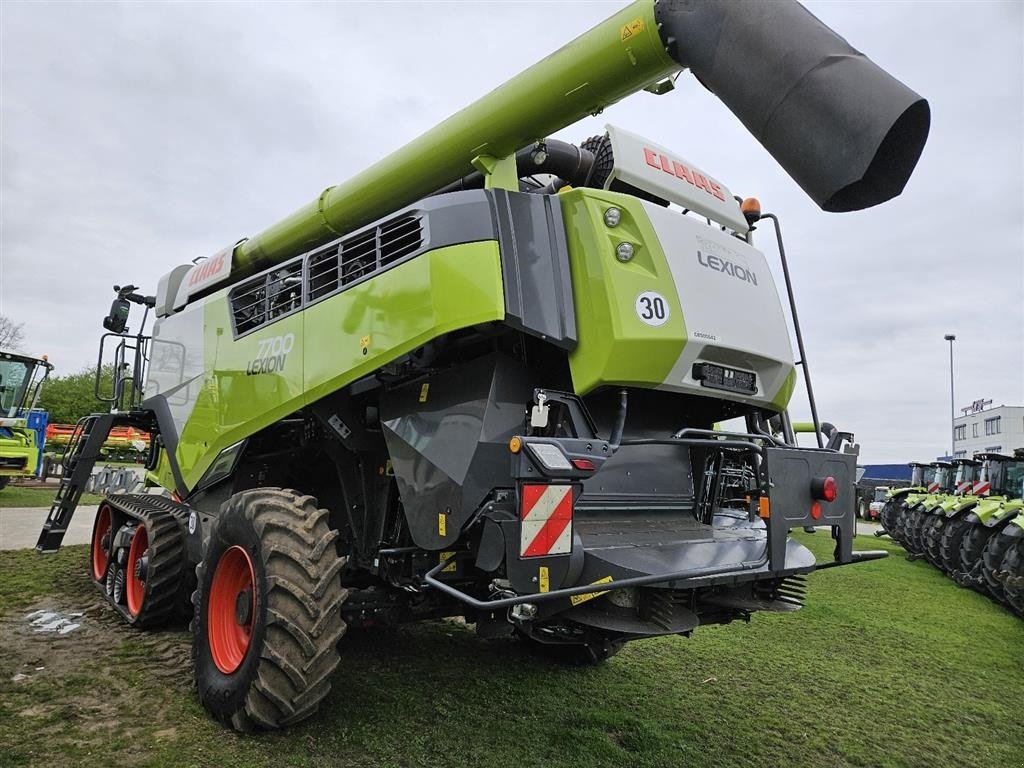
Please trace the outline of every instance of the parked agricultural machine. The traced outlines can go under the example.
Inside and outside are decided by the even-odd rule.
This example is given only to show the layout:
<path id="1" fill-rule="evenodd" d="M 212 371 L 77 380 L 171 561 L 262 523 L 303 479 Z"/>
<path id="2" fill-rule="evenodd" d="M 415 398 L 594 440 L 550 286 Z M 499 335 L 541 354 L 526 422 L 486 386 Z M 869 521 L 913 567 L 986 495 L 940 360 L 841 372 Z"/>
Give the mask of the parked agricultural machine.
<path id="1" fill-rule="evenodd" d="M 875 533 L 876 536 L 888 535 L 894 540 L 899 542 L 899 528 L 897 524 L 900 519 L 900 511 L 906 507 L 915 505 L 933 486 L 936 472 L 936 468 L 930 464 L 911 462 L 907 465 L 911 468 L 911 480 L 909 486 L 891 489 L 887 492 L 885 501 L 879 513 L 880 530 Z"/>
<path id="2" fill-rule="evenodd" d="M 137 459 L 143 459 L 148 455 L 150 446 L 150 437 L 149 433 L 130 426 L 112 427 L 101 451 L 102 459 L 109 461 L 133 461 Z M 68 424 L 48 424 L 46 431 L 46 441 L 48 446 L 63 452 L 75 435 L 77 426 Z"/>
<path id="3" fill-rule="evenodd" d="M 887 503 L 882 515 L 893 508 L 898 522 L 891 536 L 908 551 L 908 559 L 925 558 L 961 585 L 989 595 L 1024 617 L 1024 450 L 1017 450 L 1014 456 L 991 453 L 976 454 L 972 459 L 955 459 L 952 463 L 934 462 L 931 466 L 935 474 L 929 486 L 933 493 L 912 492 L 903 494 L 899 504 Z M 916 464 L 914 482 L 928 482 L 924 465 Z M 947 468 L 953 470 L 953 482 L 946 483 Z"/>
<path id="4" fill-rule="evenodd" d="M 905 495 L 903 502 L 897 509 L 894 539 L 904 547 L 912 558 L 922 557 L 924 552 L 924 543 L 922 537 L 922 527 L 926 510 L 950 498 L 954 488 L 954 476 L 952 462 L 936 461 L 929 465 L 935 472 L 926 488 L 926 492 Z"/>
<path id="5" fill-rule="evenodd" d="M 239 729 L 280 728 L 312 715 L 327 692 L 345 627 L 463 615 L 483 637 L 518 636 L 530 649 L 584 664 L 609 658 L 626 642 L 800 607 L 804 577 L 816 570 L 885 556 L 853 551 L 855 455 L 825 447 L 798 447 L 787 407 L 797 379 L 788 324 L 765 256 L 752 245 L 757 224 L 770 221 L 781 249 L 778 219 L 669 149 L 616 127 L 577 146 L 543 138 L 640 90 L 666 94 L 684 67 L 723 100 L 823 210 L 862 210 L 900 194 L 924 146 L 929 106 L 793 2 L 641 2 L 634 3 L 412 142 L 255 237 L 238 241 L 206 260 L 173 268 L 152 297 L 119 287 L 101 344 L 116 355 L 112 411 L 84 419 L 66 453 L 67 472 L 37 545 L 42 553 L 58 549 L 93 463 L 113 426 L 130 426 L 153 434 L 148 477 L 174 495 L 113 495 L 98 507 L 92 541 L 90 574 L 125 620 L 142 629 L 185 615 L 191 618 L 198 697 L 219 721 Z M 835 540 L 833 559 L 821 563 L 788 533 L 806 526 L 827 527 Z M 805 377 L 805 356 L 783 251 L 782 265 Z M 132 303 L 146 308 L 135 335 L 126 329 Z M 727 419 L 743 419 L 738 432 L 712 429 Z M 156 317 L 151 338 L 142 332 L 150 310 Z"/>
<path id="6" fill-rule="evenodd" d="M 14 478 L 32 477 L 39 473 L 48 417 L 47 411 L 36 408 L 43 383 L 54 368 L 45 357 L 35 358 L 11 352 L 0 352 L 0 491 Z"/>

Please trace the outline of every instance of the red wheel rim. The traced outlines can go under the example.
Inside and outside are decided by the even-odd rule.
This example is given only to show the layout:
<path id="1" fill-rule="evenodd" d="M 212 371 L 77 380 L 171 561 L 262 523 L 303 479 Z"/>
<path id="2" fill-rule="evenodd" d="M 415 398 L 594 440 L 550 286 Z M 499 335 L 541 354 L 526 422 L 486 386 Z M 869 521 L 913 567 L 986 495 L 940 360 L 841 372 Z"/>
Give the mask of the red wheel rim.
<path id="1" fill-rule="evenodd" d="M 109 551 L 104 549 L 103 542 L 104 537 L 108 537 L 108 548 L 111 529 L 111 514 L 109 506 L 101 505 L 98 509 L 93 532 L 91 557 L 93 578 L 97 580 L 104 579 L 109 563 Z"/>
<path id="2" fill-rule="evenodd" d="M 136 574 L 136 563 L 148 552 L 148 535 L 144 524 L 140 523 L 137 527 L 130 546 L 126 568 L 126 593 L 128 610 L 133 616 L 138 615 L 142 608 L 145 595 L 145 581 L 138 578 Z"/>
<path id="3" fill-rule="evenodd" d="M 208 638 L 212 659 L 219 670 L 225 674 L 231 674 L 238 669 L 245 657 L 250 645 L 255 613 L 255 576 L 251 558 L 244 548 L 236 545 L 226 550 L 217 564 L 210 589 L 207 616 Z"/>

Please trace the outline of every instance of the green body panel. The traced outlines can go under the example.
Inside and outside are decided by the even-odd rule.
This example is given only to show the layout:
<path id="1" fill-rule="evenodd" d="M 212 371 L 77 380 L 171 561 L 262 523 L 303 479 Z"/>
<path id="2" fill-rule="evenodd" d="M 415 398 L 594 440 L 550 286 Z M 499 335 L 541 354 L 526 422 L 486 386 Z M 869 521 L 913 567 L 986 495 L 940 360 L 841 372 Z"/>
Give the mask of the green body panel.
<path id="1" fill-rule="evenodd" d="M 294 314 L 282 318 L 236 340 L 233 335 L 226 290 L 211 297 L 204 306 L 205 377 L 194 408 L 180 436 L 176 455 L 186 486 L 193 488 L 221 451 L 316 400 L 360 378 L 443 333 L 480 323 L 503 320 L 505 312 L 501 267 L 497 241 L 484 241 L 435 249 Z M 293 337 L 283 365 L 272 373 L 249 374 L 250 365 L 274 339 Z M 161 486 L 174 487 L 169 468 L 164 461 L 154 474 Z"/>
<path id="2" fill-rule="evenodd" d="M 620 193 L 583 187 L 559 194 L 566 231 L 575 305 L 578 345 L 568 356 L 575 391 L 582 395 L 604 386 L 672 387 L 668 380 L 689 342 L 687 323 L 676 281 L 655 227 L 638 198 Z M 668 305 L 668 320 L 655 328 L 638 319 L 635 298 L 645 290 L 661 293 Z M 767 400 L 758 400 L 759 405 L 784 409 L 793 391 L 796 376 L 794 367 Z M 625 241 L 634 247 L 634 256 L 625 264 L 615 257 L 616 246 Z M 614 205 L 621 213 L 620 223 L 612 229 L 604 223 L 603 212 Z"/>
<path id="3" fill-rule="evenodd" d="M 7 427 L 12 433 L 13 437 L 0 437 L 0 457 L 7 459 L 25 459 L 24 469 L 0 468 L 0 477 L 24 477 L 34 475 L 39 461 L 40 447 L 36 443 L 36 435 L 35 431 L 27 427 L 27 419 L 17 419 L 13 425 Z"/>
<path id="4" fill-rule="evenodd" d="M 1011 520 L 1009 524 L 1024 529 L 1024 513 L 1021 513 Z"/>
<path id="5" fill-rule="evenodd" d="M 983 524 L 991 526 L 1003 521 L 1009 516 L 1021 511 L 1024 507 L 1024 499 L 1007 499 L 1001 496 L 983 498 L 973 512 Z"/>
<path id="6" fill-rule="evenodd" d="M 945 499 L 938 504 L 938 512 L 945 516 L 950 517 L 961 513 L 977 505 L 981 497 L 970 495 L 964 496 L 952 496 Z"/>
<path id="7" fill-rule="evenodd" d="M 795 389 L 797 376 L 795 367 L 787 376 L 783 384 L 773 398 L 772 401 L 773 406 L 780 412 L 786 409 Z"/>
<path id="8" fill-rule="evenodd" d="M 559 195 L 565 220 L 576 311 L 578 346 L 568 357 L 574 385 L 577 394 L 585 394 L 604 384 L 656 386 L 664 382 L 682 352 L 687 337 L 684 318 L 669 265 L 653 228 L 638 198 L 612 192 L 589 189 L 576 189 Z M 669 318 L 665 325 L 655 328 L 638 321 L 634 309 L 635 296 L 644 290 L 658 290 L 669 304 Z M 603 226 L 603 210 L 613 205 L 622 211 L 621 223 L 613 230 Z M 614 256 L 616 245 L 624 241 L 634 244 L 635 256 L 629 263 L 622 264 Z"/>
<path id="9" fill-rule="evenodd" d="M 908 487 L 892 489 L 886 494 L 886 502 L 899 498 L 903 496 L 907 496 L 909 501 L 910 495 L 915 495 L 923 493 L 926 489 L 919 487 Z"/>
<path id="10" fill-rule="evenodd" d="M 491 167 L 494 160 L 505 157 L 678 71 L 681 67 L 669 57 L 660 38 L 652 0 L 638 0 L 398 150 L 347 181 L 324 191 L 319 197 L 285 219 L 234 248 L 233 262 L 236 269 L 259 268 L 298 254 L 396 210 L 473 171 L 475 167 Z"/>

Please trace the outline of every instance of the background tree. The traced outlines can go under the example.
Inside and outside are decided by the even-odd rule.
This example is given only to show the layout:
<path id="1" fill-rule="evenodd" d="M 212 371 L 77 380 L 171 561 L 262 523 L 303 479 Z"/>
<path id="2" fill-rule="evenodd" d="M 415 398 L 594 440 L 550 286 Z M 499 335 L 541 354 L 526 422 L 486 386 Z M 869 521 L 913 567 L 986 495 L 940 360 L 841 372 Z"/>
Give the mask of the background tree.
<path id="1" fill-rule="evenodd" d="M 20 351 L 22 343 L 24 339 L 24 323 L 17 323 L 7 316 L 0 314 L 0 349 L 12 351 Z"/>
<path id="2" fill-rule="evenodd" d="M 59 377 L 51 377 L 43 386 L 38 407 L 48 410 L 50 423 L 74 424 L 84 416 L 108 409 L 108 404 L 99 402 L 95 396 L 95 368 L 87 367 L 78 372 Z M 113 367 L 105 366 L 102 371 L 101 392 L 111 392 Z"/>

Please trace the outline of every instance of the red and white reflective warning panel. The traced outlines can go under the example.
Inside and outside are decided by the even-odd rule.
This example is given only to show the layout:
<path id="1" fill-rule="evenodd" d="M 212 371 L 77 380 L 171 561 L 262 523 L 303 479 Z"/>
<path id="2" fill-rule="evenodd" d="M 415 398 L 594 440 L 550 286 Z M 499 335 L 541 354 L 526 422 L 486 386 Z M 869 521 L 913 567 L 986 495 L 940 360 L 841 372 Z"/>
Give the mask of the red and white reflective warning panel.
<path id="1" fill-rule="evenodd" d="M 571 553 L 572 544 L 572 485 L 548 485 L 532 484 L 522 486 L 520 557 L 531 557 Z"/>
<path id="2" fill-rule="evenodd" d="M 987 481 L 980 481 L 973 485 L 973 495 L 980 496 L 989 495 L 991 491 L 991 483 Z"/>

